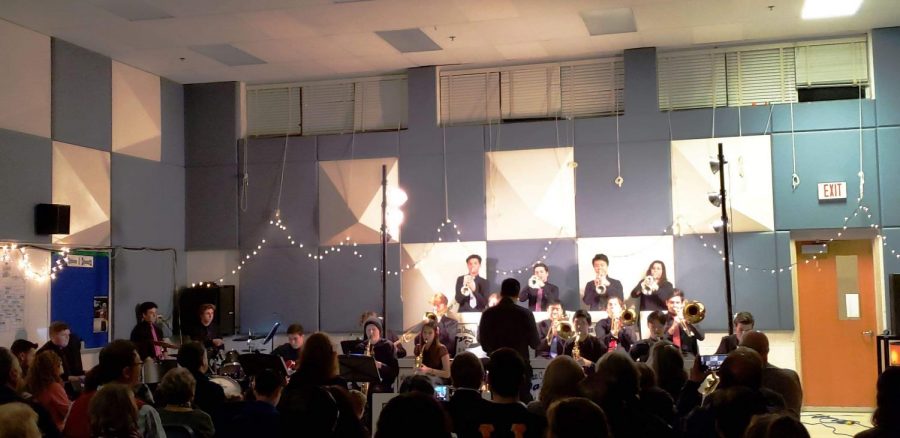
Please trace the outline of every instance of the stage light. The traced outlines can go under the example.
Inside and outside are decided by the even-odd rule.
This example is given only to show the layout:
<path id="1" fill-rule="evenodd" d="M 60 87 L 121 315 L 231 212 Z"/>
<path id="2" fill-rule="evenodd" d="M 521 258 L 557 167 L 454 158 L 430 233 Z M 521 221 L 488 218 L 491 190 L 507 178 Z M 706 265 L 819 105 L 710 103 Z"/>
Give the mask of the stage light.
<path id="1" fill-rule="evenodd" d="M 802 10 L 801 16 L 804 20 L 828 18 L 851 16 L 856 14 L 862 4 L 862 0 L 805 0 Z"/>
<path id="2" fill-rule="evenodd" d="M 712 156 L 709 160 L 709 165 L 710 169 L 713 174 L 717 174 L 720 170 L 720 166 L 719 163 L 718 158 Z"/>
<path id="3" fill-rule="evenodd" d="M 708 195 L 708 200 L 712 205 L 716 207 L 720 207 L 721 205 L 721 197 L 719 193 L 717 192 L 709 192 Z"/>
<path id="4" fill-rule="evenodd" d="M 714 221 L 711 225 L 715 232 L 717 233 L 721 232 L 724 225 L 724 222 L 720 219 L 715 221 Z"/>
<path id="5" fill-rule="evenodd" d="M 408 196 L 405 191 L 397 187 L 392 186 L 388 188 L 387 199 L 388 206 L 395 207 L 399 207 L 405 204 L 408 200 Z"/>

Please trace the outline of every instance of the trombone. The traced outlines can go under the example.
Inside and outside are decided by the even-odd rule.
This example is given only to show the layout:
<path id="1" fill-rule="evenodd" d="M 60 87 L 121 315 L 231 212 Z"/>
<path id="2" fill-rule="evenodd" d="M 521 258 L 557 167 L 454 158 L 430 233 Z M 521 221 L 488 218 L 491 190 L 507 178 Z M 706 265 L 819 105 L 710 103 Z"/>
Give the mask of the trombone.
<path id="1" fill-rule="evenodd" d="M 698 301 L 694 301 L 692 300 L 685 303 L 681 310 L 681 318 L 680 322 L 681 327 L 689 337 L 693 337 L 694 333 L 689 326 L 697 324 L 703 320 L 706 312 L 704 304 Z"/>

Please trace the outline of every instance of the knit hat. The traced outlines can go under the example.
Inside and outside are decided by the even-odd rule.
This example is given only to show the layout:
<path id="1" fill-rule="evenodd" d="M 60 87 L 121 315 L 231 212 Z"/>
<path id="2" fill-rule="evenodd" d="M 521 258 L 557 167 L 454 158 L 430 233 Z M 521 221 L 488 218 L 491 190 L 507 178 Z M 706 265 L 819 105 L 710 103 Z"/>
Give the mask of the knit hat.
<path id="1" fill-rule="evenodd" d="M 372 324 L 375 325 L 381 335 L 381 337 L 384 337 L 384 333 L 383 326 L 381 322 L 378 318 L 371 318 L 367 320 L 366 321 L 363 326 L 364 330 L 364 334 L 366 332 L 368 325 Z"/>

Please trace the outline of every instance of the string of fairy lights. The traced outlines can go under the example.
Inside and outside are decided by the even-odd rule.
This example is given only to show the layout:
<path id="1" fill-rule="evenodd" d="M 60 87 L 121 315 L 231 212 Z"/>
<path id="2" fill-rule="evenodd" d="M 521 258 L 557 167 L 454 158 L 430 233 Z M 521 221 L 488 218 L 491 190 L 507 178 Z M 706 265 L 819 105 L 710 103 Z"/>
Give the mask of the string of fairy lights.
<path id="1" fill-rule="evenodd" d="M 55 280 L 58 274 L 68 266 L 70 250 L 66 247 L 61 248 L 58 252 L 61 256 L 46 269 L 38 269 L 34 267 L 27 252 L 29 245 L 20 245 L 13 243 L 0 246 L 0 263 L 15 263 L 25 278 L 39 282 L 44 282 Z"/>

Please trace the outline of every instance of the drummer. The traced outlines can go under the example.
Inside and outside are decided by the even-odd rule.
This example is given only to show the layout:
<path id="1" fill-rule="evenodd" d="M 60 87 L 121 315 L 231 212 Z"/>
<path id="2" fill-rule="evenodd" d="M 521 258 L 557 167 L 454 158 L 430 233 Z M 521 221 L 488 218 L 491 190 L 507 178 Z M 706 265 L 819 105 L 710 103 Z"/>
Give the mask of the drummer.
<path id="1" fill-rule="evenodd" d="M 200 323 L 196 329 L 191 335 L 192 340 L 200 342 L 209 350 L 218 350 L 224 348 L 224 342 L 219 333 L 218 324 L 213 324 L 216 308 L 214 304 L 207 303 L 200 306 L 198 310 L 198 317 Z"/>
<path id="2" fill-rule="evenodd" d="M 287 338 L 288 342 L 281 345 L 274 349 L 272 353 L 273 354 L 282 358 L 289 369 L 294 369 L 298 360 L 304 340 L 304 329 L 302 325 L 298 323 L 294 323 L 289 326 L 287 330 Z"/>

